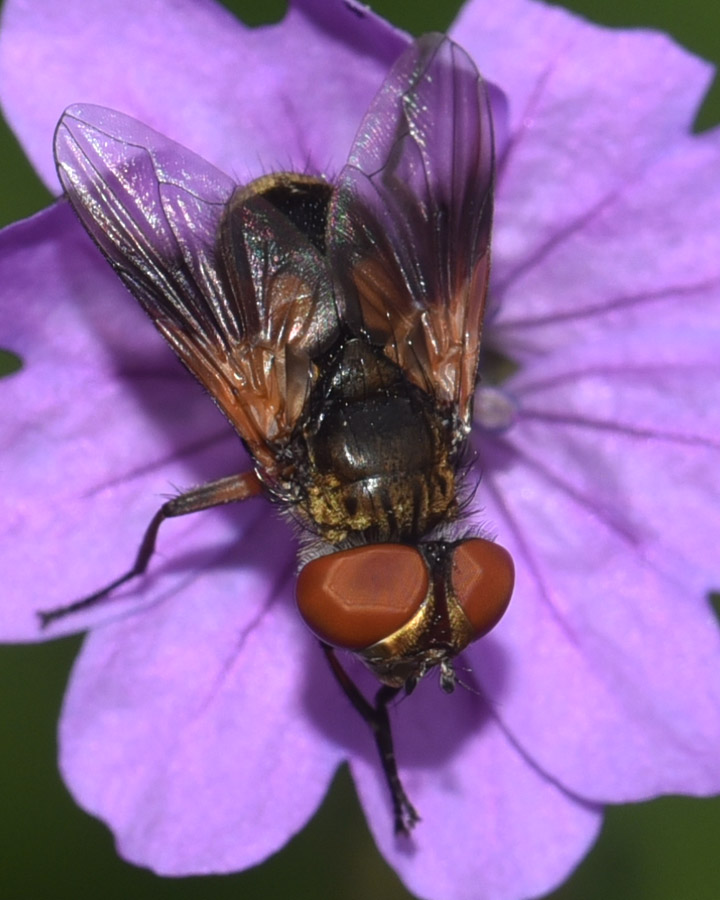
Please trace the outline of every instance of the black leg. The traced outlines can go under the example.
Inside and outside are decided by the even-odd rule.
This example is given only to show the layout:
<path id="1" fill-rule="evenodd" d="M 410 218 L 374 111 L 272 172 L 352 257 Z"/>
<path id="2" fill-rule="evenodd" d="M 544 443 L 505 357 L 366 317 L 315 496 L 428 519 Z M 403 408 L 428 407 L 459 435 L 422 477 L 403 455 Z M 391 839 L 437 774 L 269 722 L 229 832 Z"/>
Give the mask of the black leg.
<path id="1" fill-rule="evenodd" d="M 394 820 L 394 829 L 396 834 L 408 836 L 420 818 L 405 792 L 398 773 L 388 712 L 388 704 L 397 696 L 401 688 L 382 685 L 377 692 L 374 705 L 369 703 L 342 667 L 331 647 L 321 642 L 321 646 L 336 679 L 353 706 L 371 728 L 380 757 L 381 764 L 391 796 Z"/>
<path id="2" fill-rule="evenodd" d="M 145 532 L 133 565 L 126 573 L 92 594 L 68 605 L 36 613 L 43 628 L 58 619 L 95 605 L 100 602 L 114 590 L 126 582 L 144 573 L 154 552 L 156 541 L 160 526 L 166 519 L 192 513 L 223 504 L 247 499 L 260 493 L 263 487 L 253 471 L 237 475 L 229 476 L 194 488 L 164 503 L 153 517 Z"/>

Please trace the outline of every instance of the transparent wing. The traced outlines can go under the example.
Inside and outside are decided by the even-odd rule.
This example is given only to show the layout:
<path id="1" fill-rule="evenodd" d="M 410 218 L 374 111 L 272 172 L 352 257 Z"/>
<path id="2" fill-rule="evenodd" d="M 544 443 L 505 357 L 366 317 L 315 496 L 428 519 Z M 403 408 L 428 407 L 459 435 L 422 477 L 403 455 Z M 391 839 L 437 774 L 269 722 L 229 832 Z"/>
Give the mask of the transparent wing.
<path id="1" fill-rule="evenodd" d="M 484 304 L 488 278 L 494 168 L 492 126 L 484 84 L 471 58 L 447 37 L 429 33 L 412 44 L 394 66 L 374 100 L 358 132 L 349 161 L 340 176 L 331 213 L 331 259 L 348 306 L 347 319 L 366 329 L 415 383 L 454 406 L 463 424 L 468 427 L 476 377 Z"/>
<path id="2" fill-rule="evenodd" d="M 62 185 L 81 222 L 131 292 L 138 299 L 185 365 L 204 384 L 266 471 L 272 472 L 275 444 L 290 434 L 309 390 L 311 378 L 310 352 L 328 338 L 317 325 L 291 328 L 289 322 L 321 322 L 328 331 L 338 329 L 326 269 L 323 259 L 298 230 L 260 198 L 241 205 L 232 202 L 242 191 L 227 176 L 191 152 L 131 118 L 100 106 L 78 105 L 67 109 L 57 128 L 55 142 L 56 163 Z M 221 233 L 235 233 L 240 223 L 245 233 L 232 247 L 222 246 Z M 314 318 L 317 306 L 327 311 Z"/>

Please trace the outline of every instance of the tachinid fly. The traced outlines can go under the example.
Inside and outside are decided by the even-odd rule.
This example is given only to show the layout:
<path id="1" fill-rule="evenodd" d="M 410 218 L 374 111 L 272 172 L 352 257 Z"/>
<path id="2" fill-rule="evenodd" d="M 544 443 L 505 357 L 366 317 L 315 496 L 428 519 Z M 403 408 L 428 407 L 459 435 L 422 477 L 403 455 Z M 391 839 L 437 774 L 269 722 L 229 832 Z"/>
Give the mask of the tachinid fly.
<path id="1" fill-rule="evenodd" d="M 56 165 L 67 196 L 86 230 L 188 369 L 210 393 L 252 455 L 254 470 L 200 486 L 165 503 L 148 526 L 132 570 L 88 598 L 40 614 L 43 624 L 101 601 L 114 588 L 146 570 L 163 520 L 260 494 L 268 495 L 300 525 L 302 541 L 296 599 L 303 619 L 318 638 L 339 684 L 373 731 L 392 798 L 396 832 L 407 833 L 418 819 L 398 776 L 386 706 L 402 690 L 410 692 L 427 671 L 438 666 L 443 689 L 454 688 L 453 657 L 495 625 L 511 599 L 514 565 L 504 548 L 459 526 L 461 462 L 470 427 L 489 263 L 493 178 L 492 124 L 485 89 L 472 60 L 448 38 L 431 33 L 412 43 L 392 68 L 364 118 L 346 164 L 336 179 L 280 172 L 240 186 L 194 154 L 120 113 L 87 104 L 70 107 L 56 128 Z M 382 682 L 373 704 L 362 695 L 340 664 L 336 649 L 354 652 Z"/>

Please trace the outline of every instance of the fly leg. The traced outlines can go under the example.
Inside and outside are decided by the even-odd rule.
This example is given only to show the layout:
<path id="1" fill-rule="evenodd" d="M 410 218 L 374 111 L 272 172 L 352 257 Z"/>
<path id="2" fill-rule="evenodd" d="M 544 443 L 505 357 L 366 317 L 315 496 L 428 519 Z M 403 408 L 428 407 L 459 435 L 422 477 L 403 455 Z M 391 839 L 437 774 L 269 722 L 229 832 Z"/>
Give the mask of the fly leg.
<path id="1" fill-rule="evenodd" d="M 382 685 L 377 692 L 374 705 L 366 699 L 342 667 L 331 647 L 321 642 L 323 651 L 335 677 L 343 691 L 353 706 L 369 726 L 373 734 L 378 751 L 383 772 L 391 795 L 394 823 L 394 830 L 397 835 L 409 836 L 412 829 L 421 819 L 406 794 L 398 773 L 388 712 L 388 704 L 400 693 L 401 688 Z"/>
<path id="2" fill-rule="evenodd" d="M 196 487 L 165 502 L 156 513 L 148 525 L 141 542 L 133 565 L 126 573 L 92 594 L 68 605 L 37 612 L 42 629 L 54 621 L 98 604 L 113 591 L 126 582 L 144 573 L 155 550 L 156 541 L 160 526 L 166 519 L 201 511 L 218 505 L 244 500 L 257 495 L 261 492 L 262 486 L 254 471 L 229 476 Z"/>

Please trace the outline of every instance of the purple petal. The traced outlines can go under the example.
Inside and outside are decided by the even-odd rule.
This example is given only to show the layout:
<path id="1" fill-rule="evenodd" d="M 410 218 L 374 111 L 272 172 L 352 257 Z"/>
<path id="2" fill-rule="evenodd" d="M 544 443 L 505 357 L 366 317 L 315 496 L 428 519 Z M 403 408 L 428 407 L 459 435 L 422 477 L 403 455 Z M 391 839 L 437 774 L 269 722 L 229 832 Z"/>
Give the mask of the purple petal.
<path id="1" fill-rule="evenodd" d="M 715 549 L 715 537 L 720 531 L 720 408 L 711 399 L 720 380 L 720 320 L 714 330 L 647 328 L 609 335 L 604 340 L 575 346 L 524 369 L 507 385 L 518 401 L 523 422 L 525 451 L 533 443 L 530 435 L 540 429 L 557 445 L 552 453 L 542 452 L 548 467 L 565 474 L 596 509 L 599 524 L 613 528 L 641 553 L 651 548 L 656 558 L 646 560 L 698 592 L 707 592 L 720 581 L 720 566 Z M 564 482 L 559 482 L 558 491 L 565 494 Z"/>
<path id="2" fill-rule="evenodd" d="M 60 730 L 62 772 L 79 803 L 112 826 L 124 857 L 163 874 L 226 872 L 251 866 L 277 850 L 304 825 L 319 805 L 344 751 L 321 735 L 304 709 L 311 702 L 338 720 L 353 715 L 329 677 L 315 643 L 300 622 L 291 599 L 295 560 L 282 523 L 264 515 L 221 570 L 216 570 L 175 597 L 91 634 L 76 664 L 65 703 Z M 246 561 L 264 556 L 268 543 L 277 549 L 274 579 Z M 308 699 L 308 671 L 313 665 L 320 670 Z"/>
<path id="3" fill-rule="evenodd" d="M 720 411 L 710 398 L 720 375 L 720 332 L 645 330 L 571 348 L 524 370 L 512 384 L 519 407 L 519 421 L 503 440 L 487 441 L 481 449 L 487 469 L 483 493 L 487 517 L 516 558 L 517 582 L 512 607 L 495 633 L 506 656 L 500 675 L 478 646 L 473 656 L 502 719 L 534 760 L 573 792 L 596 801 L 634 800 L 665 792 L 712 793 L 720 789 L 720 633 L 705 594 L 720 583 L 716 537 L 720 530 Z"/>
<path id="4" fill-rule="evenodd" d="M 0 469 L 3 541 L 2 568 L 7 590 L 0 626 L 5 639 L 38 639 L 36 611 L 66 604 L 93 591 L 129 568 L 146 525 L 168 492 L 248 468 L 247 456 L 222 416 L 177 361 L 82 231 L 66 205 L 62 204 L 3 231 L 0 237 L 0 273 L 7 311 L 2 344 L 22 357 L 26 367 L 1 382 L 4 464 Z M 152 583 L 148 598 L 177 587 L 187 575 L 172 562 L 206 548 L 221 548 L 238 540 L 261 500 L 231 512 L 215 511 L 165 524 L 153 570 L 167 570 L 167 577 Z M 120 599 L 63 621 L 48 629 L 47 636 L 87 627 L 89 622 L 127 609 Z"/>
<path id="5" fill-rule="evenodd" d="M 467 2 L 450 30 L 453 38 L 470 52 L 483 75 L 502 88 L 510 100 L 510 128 L 516 142 L 530 141 L 536 151 L 562 152 L 576 163 L 578 179 L 589 172 L 597 176 L 617 170 L 626 173 L 665 150 L 668 141 L 689 130 L 712 75 L 712 67 L 678 47 L 669 36 L 648 30 L 610 29 L 587 21 L 566 10 L 534 0 L 505 0 L 495 4 Z M 555 185 L 560 213 L 563 203 L 572 204 L 573 192 L 557 168 L 546 172 L 546 180 Z M 604 141 L 597 140 L 584 147 L 576 142 L 589 129 L 616 145 L 615 153 L 608 153 Z"/>
<path id="6" fill-rule="evenodd" d="M 489 900 L 543 895 L 567 876 L 593 843 L 601 821 L 600 811 L 573 799 L 535 769 L 515 748 L 480 697 L 460 688 L 451 696 L 443 695 L 434 679 L 428 679 L 409 700 L 399 703 L 393 710 L 398 756 L 405 786 L 422 817 L 409 842 L 394 839 L 388 826 L 387 791 L 371 755 L 358 757 L 351 762 L 352 772 L 378 846 L 409 888 L 420 896 L 442 897 L 446 900 L 472 900 L 480 896 Z"/>
<path id="7" fill-rule="evenodd" d="M 62 767 L 79 801 L 114 827 L 125 856 L 167 874 L 226 871 L 257 863 L 284 843 L 313 813 L 339 760 L 350 755 L 364 806 L 383 852 L 414 891 L 445 897 L 513 897 L 546 891 L 566 875 L 597 833 L 599 810 L 579 802 L 633 799 L 672 789 L 703 793 L 720 789 L 719 630 L 703 594 L 717 579 L 718 481 L 717 344 L 717 137 L 685 138 L 708 71 L 659 35 L 604 32 L 557 10 L 523 0 L 468 6 L 454 33 L 510 98 L 510 123 L 499 183 L 494 300 L 503 304 L 488 333 L 500 350 L 531 361 L 532 351 L 563 350 L 526 367 L 510 382 L 520 413 L 512 430 L 483 442 L 485 515 L 518 561 L 517 596 L 499 630 L 467 654 L 493 713 L 469 693 L 439 698 L 432 683 L 393 710 L 402 777 L 423 818 L 410 853 L 391 837 L 388 798 L 369 735 L 332 683 L 289 601 L 293 542 L 260 501 L 167 524 L 152 572 L 131 592 L 153 605 L 133 614 L 123 597 L 61 626 L 74 629 L 111 613 L 125 616 L 91 635 L 74 673 L 62 723 Z M 12 595 L 3 607 L 8 637 L 37 637 L 33 610 L 76 599 L 125 569 L 169 479 L 183 486 L 241 469 L 248 461 L 207 398 L 193 386 L 91 248 L 62 206 L 0 235 L 1 277 L 13 306 L 7 343 L 29 366 L 2 383 L 11 466 L 0 478 Z M 0 85 L 14 125 L 51 183 L 50 132 L 65 105 L 78 100 L 119 107 L 182 142 L 242 180 L 260 167 L 340 168 L 365 108 L 404 40 L 353 3 L 297 2 L 282 25 L 251 32 L 208 3 L 134 0 L 112 12 L 75 0 L 66 6 L 8 0 L 0 43 Z"/>
<path id="8" fill-rule="evenodd" d="M 493 289 L 501 307 L 493 326 L 493 338 L 509 353 L 524 359 L 529 350 L 552 349 L 595 336 L 611 328 L 616 334 L 645 322 L 673 327 L 702 326 L 720 321 L 720 256 L 711 246 L 717 231 L 720 188 L 717 175 L 720 158 L 720 132 L 676 141 L 675 147 L 662 159 L 618 188 L 613 188 L 597 206 L 568 230 L 560 219 L 543 235 L 544 246 L 536 246 L 534 228 L 528 228 L 528 249 L 497 269 Z M 528 212 L 517 208 L 499 213 L 501 221 L 527 220 Z M 500 226 L 495 246 L 502 257 L 503 232 Z M 537 206 L 542 216 L 544 201 Z"/>
<path id="9" fill-rule="evenodd" d="M 387 69 L 404 47 L 405 37 L 363 7 L 338 0 L 295 2 L 282 24 L 254 29 L 246 27 L 217 4 L 187 0 L 130 0 L 109 10 L 105 5 L 76 0 L 61 5 L 45 0 L 28 3 L 10 0 L 4 4 L 0 49 L 0 95 L 8 119 L 40 174 L 52 189 L 58 187 L 51 156 L 52 131 L 65 108 L 75 102 L 91 103 L 124 111 L 189 148 L 242 182 L 259 170 L 296 168 L 335 171 L 344 163 L 358 123 Z"/>
<path id="10" fill-rule="evenodd" d="M 550 349 L 608 327 L 626 327 L 643 315 L 662 316 L 670 324 L 690 316 L 699 323 L 710 301 L 716 310 L 720 284 L 719 254 L 707 252 L 704 237 L 716 229 L 720 189 L 717 178 L 718 136 L 691 139 L 688 133 L 712 70 L 658 33 L 602 30 L 563 11 L 525 0 L 511 0 L 491 7 L 467 5 L 452 34 L 474 54 L 480 69 L 504 89 L 510 101 L 510 137 L 499 167 L 494 240 L 493 302 L 499 307 L 497 338 L 507 353 L 526 354 L 529 350 Z"/>

